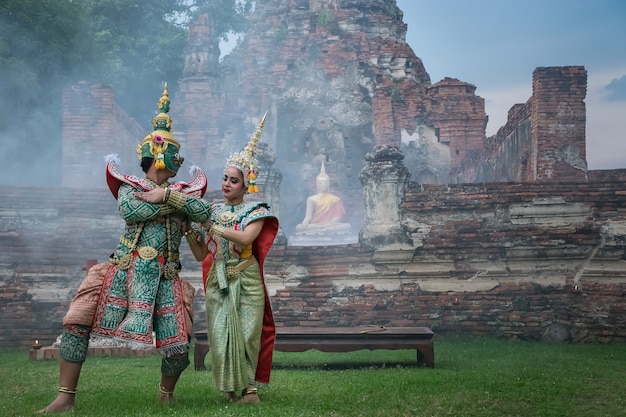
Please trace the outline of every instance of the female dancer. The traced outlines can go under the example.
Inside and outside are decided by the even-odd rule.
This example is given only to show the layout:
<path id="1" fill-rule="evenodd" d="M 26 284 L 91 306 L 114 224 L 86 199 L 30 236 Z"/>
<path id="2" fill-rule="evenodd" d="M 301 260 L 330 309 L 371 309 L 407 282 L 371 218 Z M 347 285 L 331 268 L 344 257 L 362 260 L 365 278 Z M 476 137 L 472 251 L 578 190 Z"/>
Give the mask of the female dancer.
<path id="1" fill-rule="evenodd" d="M 205 227 L 208 231 L 207 243 L 191 228 L 186 235 L 195 257 L 202 263 L 206 299 L 207 325 L 212 370 L 217 388 L 224 393 L 229 400 L 241 403 L 259 403 L 256 383 L 269 383 L 275 334 L 275 328 L 270 304 L 264 281 L 263 262 L 275 238 L 278 228 L 278 220 L 270 213 L 268 204 L 261 202 L 244 202 L 244 195 L 248 192 L 256 192 L 256 169 L 255 150 L 264 121 L 264 117 L 247 147 L 240 153 L 229 158 L 226 164 L 222 184 L 224 202 L 214 205 L 210 221 Z"/>

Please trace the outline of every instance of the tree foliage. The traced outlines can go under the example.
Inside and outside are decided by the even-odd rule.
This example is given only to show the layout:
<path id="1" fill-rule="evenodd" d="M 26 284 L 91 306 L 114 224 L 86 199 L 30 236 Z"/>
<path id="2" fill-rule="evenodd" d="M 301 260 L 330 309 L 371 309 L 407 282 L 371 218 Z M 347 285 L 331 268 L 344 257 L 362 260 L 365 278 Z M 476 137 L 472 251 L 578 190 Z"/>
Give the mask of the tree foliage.
<path id="1" fill-rule="evenodd" d="M 224 40 L 229 32 L 242 32 L 246 29 L 247 16 L 254 3 L 250 0 L 1 0 L 0 6 L 0 94 L 11 106 L 0 113 L 0 135 L 5 151 L 0 159 L 0 182 L 17 181 L 30 182 L 21 175 L 9 175 L 22 166 L 24 158 L 38 156 L 31 164 L 43 163 L 49 166 L 60 166 L 61 92 L 64 86 L 83 80 L 112 87 L 121 106 L 148 128 L 163 81 L 169 83 L 171 95 L 175 94 L 183 67 L 187 25 L 198 13 L 207 12 L 212 14 L 216 23 L 216 34 Z M 44 145 L 47 152 L 38 152 Z"/>
<path id="2" fill-rule="evenodd" d="M 252 10 L 254 5 L 254 0 L 197 0 L 192 8 L 193 12 L 192 15 L 195 16 L 202 13 L 208 13 L 213 17 L 213 21 L 215 25 L 215 31 L 222 40 L 227 40 L 227 36 L 232 33 L 242 33 L 246 31 L 248 23 L 247 17 Z"/>

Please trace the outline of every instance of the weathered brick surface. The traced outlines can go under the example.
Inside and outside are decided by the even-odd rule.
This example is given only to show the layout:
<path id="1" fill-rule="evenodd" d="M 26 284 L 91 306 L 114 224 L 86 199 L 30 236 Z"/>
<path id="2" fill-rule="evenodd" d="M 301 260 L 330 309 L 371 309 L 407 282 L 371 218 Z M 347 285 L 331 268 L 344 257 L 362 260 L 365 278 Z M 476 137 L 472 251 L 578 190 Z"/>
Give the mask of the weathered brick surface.
<path id="1" fill-rule="evenodd" d="M 253 33 L 247 37 L 245 52 L 225 58 L 223 72 L 217 73 L 218 50 L 209 42 L 212 22 L 204 15 L 191 27 L 180 96 L 173 99 L 174 134 L 184 144 L 187 160 L 220 174 L 224 155 L 245 142 L 261 114 L 269 109 L 276 119 L 268 121 L 262 138 L 279 151 L 302 139 L 310 159 L 326 146 L 330 176 L 344 179 L 345 191 L 356 189 L 363 155 L 375 144 L 398 145 L 401 133 L 425 124 L 437 130 L 439 140 L 450 147 L 452 182 L 482 181 L 477 184 L 411 185 L 402 200 L 400 224 L 414 243 L 407 260 L 395 260 L 359 244 L 331 247 L 274 246 L 265 265 L 277 326 L 359 325 L 430 326 L 437 332 L 449 331 L 538 339 L 552 323 L 563 325 L 575 341 L 625 341 L 626 273 L 624 269 L 626 170 L 587 171 L 585 161 L 585 115 L 586 73 L 583 67 L 537 68 L 533 75 L 533 96 L 525 103 L 512 106 L 507 122 L 493 138 L 484 138 L 484 100 L 475 95 L 475 85 L 448 78 L 432 85 L 421 61 L 405 42 L 406 27 L 393 0 L 325 2 L 258 0 Z M 102 155 L 127 149 L 121 158 L 127 165 L 136 162 L 135 146 L 146 133 L 116 105 L 110 88 L 81 83 L 66 89 L 64 97 L 63 189 L 0 187 L 0 346 L 30 346 L 35 338 L 50 344 L 61 331 L 61 319 L 85 272 L 83 267 L 89 259 L 106 260 L 118 241 L 122 225 L 113 200 L 105 188 Z M 327 109 L 341 101 L 329 99 L 335 91 L 340 99 L 351 94 L 351 104 L 372 119 L 357 128 L 328 121 Z M 196 327 L 205 327 L 200 267 L 185 247 L 182 256 L 185 277 L 197 287 Z M 310 94 L 317 102 L 307 99 L 304 114 L 298 113 L 291 98 Z M 346 206 L 360 204 L 362 197 L 358 191 L 348 198 Z M 291 194 L 302 191 L 306 178 L 290 189 Z M 301 131 L 294 129 L 309 119 L 312 124 Z M 206 199 L 219 198 L 214 191 Z"/>
<path id="2" fill-rule="evenodd" d="M 507 123 L 499 129 L 496 135 L 486 139 L 484 147 L 473 148 L 480 152 L 469 156 L 460 163 L 458 178 L 463 182 L 476 182 L 511 181 L 518 182 L 587 181 L 588 177 L 586 158 L 585 134 L 586 116 L 584 100 L 586 96 L 587 80 L 586 70 L 581 66 L 536 68 L 533 73 L 533 94 L 525 104 L 516 104 L 509 110 Z"/>
<path id="3" fill-rule="evenodd" d="M 587 73 L 583 66 L 536 68 L 533 74 L 532 135 L 537 147 L 536 176 L 526 179 L 541 181 L 586 181 L 586 157 L 585 136 L 586 116 L 584 100 L 587 86 Z"/>
<path id="4" fill-rule="evenodd" d="M 63 89 L 63 121 L 62 138 L 63 142 L 62 163 L 62 187 L 101 187 L 104 180 L 104 167 L 103 160 L 106 155 L 117 153 L 121 162 L 132 165 L 133 173 L 140 172 L 135 147 L 149 132 L 117 105 L 112 88 L 85 82 L 80 82 Z M 155 90 L 155 110 L 160 92 Z"/>
<path id="5" fill-rule="evenodd" d="M 485 145 L 485 129 L 487 121 L 484 105 L 484 99 L 475 95 L 476 86 L 455 79 L 445 78 L 445 79 L 427 88 L 426 93 L 425 107 L 430 121 L 439 129 L 439 140 L 450 145 L 451 169 L 450 177 L 455 178 L 462 160 L 466 158 L 471 151 L 481 151 Z"/>
<path id="6" fill-rule="evenodd" d="M 626 272 L 622 266 L 626 242 L 620 229 L 626 221 L 626 193 L 620 184 L 599 181 L 594 183 L 488 184 L 410 185 L 402 206 L 402 221 L 415 244 L 412 262 L 375 262 L 375 250 L 358 244 L 328 247 L 274 246 L 265 265 L 277 326 L 352 326 L 373 324 L 389 326 L 429 326 L 442 333 L 452 331 L 478 335 L 492 334 L 537 340 L 554 322 L 566 327 L 575 341 L 626 341 Z M 122 225 L 108 189 L 15 189 L 4 186 L 0 190 L 4 198 L 0 201 L 0 345 L 29 347 L 36 338 L 46 345 L 53 342 L 61 331 L 61 319 L 85 272 L 82 268 L 89 259 L 105 260 L 118 240 Z M 196 327 L 205 327 L 203 294 L 199 266 L 184 244 L 182 259 L 185 277 L 197 287 Z M 207 199 L 217 199 L 217 192 L 210 192 Z"/>

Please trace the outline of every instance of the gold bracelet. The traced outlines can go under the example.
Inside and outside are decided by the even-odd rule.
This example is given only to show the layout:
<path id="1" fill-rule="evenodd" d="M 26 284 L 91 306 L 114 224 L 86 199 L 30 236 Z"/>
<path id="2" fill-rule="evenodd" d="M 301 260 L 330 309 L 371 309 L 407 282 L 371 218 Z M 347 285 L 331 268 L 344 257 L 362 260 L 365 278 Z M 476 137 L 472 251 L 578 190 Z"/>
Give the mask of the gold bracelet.
<path id="1" fill-rule="evenodd" d="M 219 236 L 222 237 L 224 232 L 226 229 L 226 228 L 222 226 L 217 224 L 213 224 L 210 229 L 209 232 Z"/>
<path id="2" fill-rule="evenodd" d="M 174 207 L 175 209 L 180 210 L 184 207 L 186 200 L 187 196 L 183 193 L 182 192 L 174 191 L 172 193 L 172 190 L 168 189 L 167 199 L 166 203 L 170 206 Z"/>
<path id="3" fill-rule="evenodd" d="M 162 203 L 166 203 L 170 195 L 170 191 L 172 191 L 168 188 L 166 188 L 163 195 Z"/>
<path id="4" fill-rule="evenodd" d="M 186 239 L 189 243 L 197 243 L 197 236 L 194 230 L 190 229 L 184 233 L 184 235 Z"/>

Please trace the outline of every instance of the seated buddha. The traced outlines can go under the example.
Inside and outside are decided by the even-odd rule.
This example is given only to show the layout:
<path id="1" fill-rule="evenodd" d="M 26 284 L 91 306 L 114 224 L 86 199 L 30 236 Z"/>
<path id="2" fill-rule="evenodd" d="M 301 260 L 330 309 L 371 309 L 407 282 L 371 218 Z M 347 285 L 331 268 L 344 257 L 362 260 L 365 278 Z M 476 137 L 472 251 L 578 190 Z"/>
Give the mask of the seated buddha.
<path id="1" fill-rule="evenodd" d="M 301 223 L 296 226 L 296 235 L 305 235 L 322 233 L 326 234 L 331 233 L 345 233 L 349 232 L 351 228 L 350 224 L 340 222 L 346 212 L 340 198 L 330 193 L 329 190 L 330 177 L 326 174 L 324 163 L 322 162 L 320 174 L 316 178 L 317 193 L 307 198 L 305 217 Z"/>

